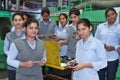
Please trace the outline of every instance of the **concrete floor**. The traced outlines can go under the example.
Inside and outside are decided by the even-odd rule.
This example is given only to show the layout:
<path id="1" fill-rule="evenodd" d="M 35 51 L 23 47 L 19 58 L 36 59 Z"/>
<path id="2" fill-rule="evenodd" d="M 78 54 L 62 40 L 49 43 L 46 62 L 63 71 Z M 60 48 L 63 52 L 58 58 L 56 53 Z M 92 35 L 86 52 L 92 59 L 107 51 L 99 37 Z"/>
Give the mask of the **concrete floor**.
<path id="1" fill-rule="evenodd" d="M 2 78 L 4 79 L 0 79 L 1 80 L 8 80 L 8 78 Z"/>
<path id="2" fill-rule="evenodd" d="M 8 80 L 8 79 L 7 76 L 8 78 L 7 74 L 7 70 L 5 68 L 4 70 L 0 70 L 0 80 Z"/>

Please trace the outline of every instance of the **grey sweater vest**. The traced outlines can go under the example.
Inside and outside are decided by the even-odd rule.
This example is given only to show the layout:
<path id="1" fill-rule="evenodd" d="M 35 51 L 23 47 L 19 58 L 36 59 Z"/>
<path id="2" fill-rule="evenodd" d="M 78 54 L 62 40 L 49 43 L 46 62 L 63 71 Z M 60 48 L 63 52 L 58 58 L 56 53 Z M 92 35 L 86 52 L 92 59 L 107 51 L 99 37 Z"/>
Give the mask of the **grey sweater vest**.
<path id="1" fill-rule="evenodd" d="M 66 31 L 67 31 L 69 43 L 68 44 L 67 56 L 71 58 L 75 58 L 76 48 L 76 44 L 78 40 L 77 41 L 74 37 L 73 39 L 73 33 L 76 32 L 73 27 L 69 26 L 70 27 L 67 27 Z"/>
<path id="2" fill-rule="evenodd" d="M 26 39 L 17 39 L 15 42 L 16 47 L 18 50 L 18 55 L 16 59 L 23 62 L 26 61 L 30 60 L 33 61 L 40 61 L 43 57 L 44 49 L 45 49 L 43 41 L 42 41 L 38 39 L 36 39 L 36 48 L 34 49 L 31 48 L 27 42 Z M 22 75 L 29 75 L 30 76 L 31 75 L 42 74 L 42 69 L 40 65 L 36 64 L 32 67 L 31 68 L 21 67 L 20 67 L 16 69 L 16 73 L 18 73 Z"/>
<path id="3" fill-rule="evenodd" d="M 16 32 L 11 32 L 7 33 L 7 35 L 6 36 L 10 43 L 8 49 L 10 48 L 10 44 L 16 40 L 16 39 L 20 38 L 25 34 L 23 30 L 20 36 L 18 36 L 14 33 Z M 10 70 L 15 70 L 15 68 L 13 67 L 8 65 L 7 69 L 8 68 Z"/>
<path id="4" fill-rule="evenodd" d="M 20 36 L 17 36 L 15 32 L 11 32 L 7 33 L 7 36 L 6 34 L 8 41 L 9 39 L 10 44 L 15 40 L 19 38 L 23 37 L 24 33 L 25 34 L 23 30 Z M 9 46 L 10 48 L 10 45 Z M 8 49 L 9 49 L 9 48 L 8 47 Z"/>
<path id="5" fill-rule="evenodd" d="M 54 29 L 56 25 L 56 23 L 52 21 L 48 21 L 50 22 L 46 25 L 42 22 L 44 21 L 40 21 L 39 31 L 39 35 L 44 34 L 46 37 L 42 39 L 44 40 L 48 39 L 48 35 L 50 34 L 54 34 Z"/>

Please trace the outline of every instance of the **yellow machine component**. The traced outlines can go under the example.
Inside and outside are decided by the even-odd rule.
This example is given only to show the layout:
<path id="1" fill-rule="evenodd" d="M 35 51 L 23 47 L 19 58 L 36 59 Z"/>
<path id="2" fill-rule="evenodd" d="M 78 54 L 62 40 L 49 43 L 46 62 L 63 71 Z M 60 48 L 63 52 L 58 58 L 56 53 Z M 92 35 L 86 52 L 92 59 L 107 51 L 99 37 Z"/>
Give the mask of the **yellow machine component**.
<path id="1" fill-rule="evenodd" d="M 46 49 L 46 53 L 47 59 L 46 66 L 50 67 L 61 70 L 65 70 L 66 68 L 65 67 L 61 67 L 60 64 L 61 63 L 60 56 L 60 44 L 55 41 L 49 40 L 45 40 L 44 42 Z"/>

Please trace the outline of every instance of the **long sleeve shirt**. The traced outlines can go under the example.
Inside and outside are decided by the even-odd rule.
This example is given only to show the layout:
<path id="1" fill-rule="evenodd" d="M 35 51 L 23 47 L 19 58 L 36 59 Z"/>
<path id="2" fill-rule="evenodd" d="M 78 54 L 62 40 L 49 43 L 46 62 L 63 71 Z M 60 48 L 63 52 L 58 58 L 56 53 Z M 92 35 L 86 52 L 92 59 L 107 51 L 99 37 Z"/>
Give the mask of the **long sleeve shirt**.
<path id="1" fill-rule="evenodd" d="M 63 26 L 65 27 L 60 26 L 55 28 L 55 33 L 54 34 L 59 37 L 67 39 L 68 38 L 67 35 L 66 28 L 69 26 L 67 25 Z M 68 45 L 62 45 L 61 48 L 60 52 L 60 56 L 65 56 L 67 52 L 67 49 Z M 63 41 L 63 40 L 59 40 L 58 43 L 64 42 Z"/>
<path id="2" fill-rule="evenodd" d="M 115 60 L 119 58 L 119 53 L 118 55 L 117 49 L 119 45 L 120 39 L 120 26 L 118 22 L 115 22 L 112 26 L 108 26 L 108 22 L 104 22 L 106 23 L 103 23 L 99 25 L 98 25 L 95 35 L 95 37 L 101 41 L 106 45 L 110 46 L 114 46 L 115 48 L 115 50 L 105 52 L 107 53 L 108 62 L 109 61 L 111 61 Z"/>
<path id="3" fill-rule="evenodd" d="M 10 44 L 11 44 L 6 35 L 4 42 L 4 52 L 7 56 L 8 55 L 9 49 Z M 19 34 L 17 32 L 16 34 L 15 28 L 16 27 L 13 27 L 14 31 L 13 29 L 12 32 L 15 32 L 15 34 L 19 37 L 23 32 L 24 31 L 23 28 Z"/>
<path id="4" fill-rule="evenodd" d="M 77 42 L 76 49 L 76 60 L 79 64 L 79 62 L 84 63 L 88 63 L 92 64 L 93 68 L 85 68 L 75 71 L 74 72 L 73 76 L 73 80 L 81 80 L 79 79 L 84 80 L 99 80 L 99 78 L 97 72 L 98 71 L 101 69 L 106 67 L 107 65 L 107 61 L 106 52 L 104 48 L 104 46 L 100 41 L 96 39 L 91 35 L 85 43 L 83 43 L 83 39 L 82 39 Z"/>
<path id="5" fill-rule="evenodd" d="M 16 59 L 16 58 L 19 53 L 18 54 L 18 49 L 16 47 L 14 42 L 12 43 L 11 44 L 9 52 L 7 59 L 7 63 L 12 66 L 16 68 L 19 68 L 20 61 Z M 27 41 L 28 45 L 33 49 L 37 48 L 36 47 L 36 39 L 34 42 L 34 45 L 30 44 L 29 41 Z M 46 50 L 44 50 L 43 57 L 43 58 L 46 62 Z M 22 39 L 26 39 L 25 35 L 24 37 L 23 35 Z"/>

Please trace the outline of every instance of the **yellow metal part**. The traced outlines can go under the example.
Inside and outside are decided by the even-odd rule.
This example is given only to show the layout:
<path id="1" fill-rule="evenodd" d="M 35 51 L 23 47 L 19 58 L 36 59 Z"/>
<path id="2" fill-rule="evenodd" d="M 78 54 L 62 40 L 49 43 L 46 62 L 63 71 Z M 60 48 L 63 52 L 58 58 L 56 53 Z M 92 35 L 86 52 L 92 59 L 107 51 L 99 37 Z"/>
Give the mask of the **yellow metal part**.
<path id="1" fill-rule="evenodd" d="M 65 70 L 66 68 L 65 67 L 61 67 L 60 64 L 61 63 L 60 56 L 60 44 L 55 41 L 51 40 L 45 40 L 44 42 L 46 49 L 46 53 L 47 59 L 46 66 L 54 68 L 61 70 Z"/>

